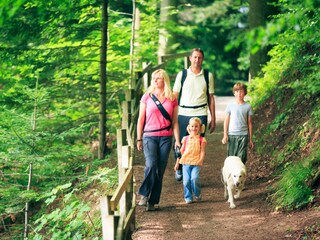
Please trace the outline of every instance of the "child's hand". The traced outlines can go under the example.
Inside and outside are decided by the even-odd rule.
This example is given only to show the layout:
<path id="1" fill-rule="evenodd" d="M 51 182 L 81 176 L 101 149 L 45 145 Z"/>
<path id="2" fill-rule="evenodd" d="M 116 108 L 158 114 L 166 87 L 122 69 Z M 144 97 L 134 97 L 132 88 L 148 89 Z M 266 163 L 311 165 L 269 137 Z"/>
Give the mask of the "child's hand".
<path id="1" fill-rule="evenodd" d="M 181 159 L 177 159 L 176 163 L 174 167 L 174 169 L 176 172 L 179 168 L 179 160 Z"/>
<path id="2" fill-rule="evenodd" d="M 224 137 L 222 140 L 222 144 L 226 144 L 228 141 L 228 137 Z"/>

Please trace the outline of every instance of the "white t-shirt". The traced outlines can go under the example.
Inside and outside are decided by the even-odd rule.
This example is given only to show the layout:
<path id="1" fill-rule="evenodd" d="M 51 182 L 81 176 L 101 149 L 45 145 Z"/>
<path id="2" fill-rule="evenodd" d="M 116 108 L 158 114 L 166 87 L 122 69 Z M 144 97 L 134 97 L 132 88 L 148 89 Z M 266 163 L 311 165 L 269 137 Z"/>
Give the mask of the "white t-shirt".
<path id="1" fill-rule="evenodd" d="M 187 70 L 187 76 L 183 84 L 182 94 L 179 105 L 184 106 L 182 105 L 189 106 L 197 106 L 208 103 L 207 94 L 207 85 L 204 77 L 203 68 L 199 74 L 194 74 L 189 67 Z M 200 108 L 184 108 L 179 106 L 179 115 L 190 116 L 202 116 L 207 115 L 208 109 L 207 105 Z M 181 86 L 182 70 L 177 75 L 173 88 L 173 92 L 180 92 Z M 213 74 L 209 72 L 209 94 L 214 94 L 214 81 Z"/>

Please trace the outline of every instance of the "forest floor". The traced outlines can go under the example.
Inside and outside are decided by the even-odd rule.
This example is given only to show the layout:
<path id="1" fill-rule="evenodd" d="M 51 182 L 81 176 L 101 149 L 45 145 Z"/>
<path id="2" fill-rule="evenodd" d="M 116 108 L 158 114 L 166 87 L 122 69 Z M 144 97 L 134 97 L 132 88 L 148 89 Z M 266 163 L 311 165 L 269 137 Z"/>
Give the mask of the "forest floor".
<path id="1" fill-rule="evenodd" d="M 226 154 L 226 146 L 221 143 L 223 132 L 223 112 L 227 103 L 234 97 L 216 97 L 217 128 L 213 134 L 207 134 L 206 158 L 200 174 L 202 186 L 202 201 L 189 204 L 185 204 L 183 196 L 183 184 L 174 180 L 174 162 L 173 153 L 171 153 L 164 179 L 161 200 L 157 210 L 152 212 L 147 212 L 144 207 L 136 206 L 136 229 L 131 238 L 136 240 L 183 239 L 246 240 L 254 240 L 308 239 L 320 239 L 319 227 L 320 221 L 320 206 L 315 206 L 303 210 L 286 213 L 274 211 L 268 203 L 267 199 L 271 192 L 270 187 L 275 180 L 274 177 L 263 177 L 262 168 L 263 161 L 255 159 L 255 155 L 250 152 L 247 167 L 248 175 L 245 189 L 239 199 L 235 200 L 236 208 L 231 210 L 224 197 L 224 189 L 221 179 L 221 170 Z M 137 161 L 134 166 L 134 174 L 136 182 L 136 192 L 143 178 L 144 162 L 142 153 L 137 153 Z M 139 202 L 140 196 L 136 196 Z M 259 176 L 256 175 L 259 170 Z"/>

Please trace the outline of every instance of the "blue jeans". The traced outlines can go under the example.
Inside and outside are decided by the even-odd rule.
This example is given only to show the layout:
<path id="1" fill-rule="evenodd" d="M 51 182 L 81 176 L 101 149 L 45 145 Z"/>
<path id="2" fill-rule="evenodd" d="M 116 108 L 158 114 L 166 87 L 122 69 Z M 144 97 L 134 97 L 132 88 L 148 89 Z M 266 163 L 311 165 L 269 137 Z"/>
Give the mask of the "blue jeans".
<path id="1" fill-rule="evenodd" d="M 149 198 L 148 202 L 151 204 L 159 204 L 162 188 L 162 184 L 163 178 L 167 164 L 172 144 L 172 136 L 143 136 L 143 149 L 145 160 L 144 178 L 138 192 L 141 195 Z"/>
<path id="2" fill-rule="evenodd" d="M 184 194 L 184 198 L 186 201 L 188 200 L 192 201 L 193 199 L 193 194 L 197 197 L 199 197 L 201 195 L 201 191 L 200 174 L 201 167 L 196 165 L 191 165 L 183 164 L 182 170 L 183 172 L 183 176 Z"/>

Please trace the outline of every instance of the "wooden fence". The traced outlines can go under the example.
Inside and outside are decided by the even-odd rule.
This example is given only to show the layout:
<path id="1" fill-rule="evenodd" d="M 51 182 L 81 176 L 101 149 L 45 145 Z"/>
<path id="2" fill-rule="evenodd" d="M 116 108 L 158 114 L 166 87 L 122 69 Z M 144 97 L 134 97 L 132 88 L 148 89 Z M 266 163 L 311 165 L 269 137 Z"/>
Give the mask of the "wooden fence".
<path id="1" fill-rule="evenodd" d="M 168 55 L 160 57 L 160 64 L 152 68 L 152 64 L 144 64 L 142 72 L 138 72 L 130 85 L 133 88 L 126 91 L 126 99 L 122 104 L 122 109 L 123 113 L 122 120 L 122 129 L 117 129 L 117 147 L 118 169 L 118 176 L 119 182 L 118 187 L 112 196 L 102 196 L 100 199 L 103 239 L 106 240 L 112 240 L 117 239 L 121 240 L 126 239 L 130 239 L 130 237 L 135 228 L 135 215 L 136 199 L 134 182 L 133 165 L 135 157 L 134 153 L 136 134 L 136 126 L 139 110 L 139 101 L 144 91 L 150 84 L 152 72 L 160 68 L 164 68 L 168 61 L 179 58 L 184 57 L 184 64 L 186 69 L 189 64 L 188 59 L 189 53 L 181 53 L 179 54 Z"/>

